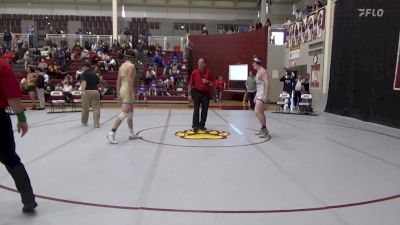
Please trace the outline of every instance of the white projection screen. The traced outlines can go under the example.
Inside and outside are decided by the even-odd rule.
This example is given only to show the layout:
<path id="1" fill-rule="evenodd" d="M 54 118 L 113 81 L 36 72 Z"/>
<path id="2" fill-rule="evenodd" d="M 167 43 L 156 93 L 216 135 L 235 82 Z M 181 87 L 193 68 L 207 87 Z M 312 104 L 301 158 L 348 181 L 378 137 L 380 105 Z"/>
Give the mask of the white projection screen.
<path id="1" fill-rule="evenodd" d="M 238 65 L 229 65 L 229 80 L 232 81 L 246 81 L 248 76 L 248 64 L 240 64 Z"/>

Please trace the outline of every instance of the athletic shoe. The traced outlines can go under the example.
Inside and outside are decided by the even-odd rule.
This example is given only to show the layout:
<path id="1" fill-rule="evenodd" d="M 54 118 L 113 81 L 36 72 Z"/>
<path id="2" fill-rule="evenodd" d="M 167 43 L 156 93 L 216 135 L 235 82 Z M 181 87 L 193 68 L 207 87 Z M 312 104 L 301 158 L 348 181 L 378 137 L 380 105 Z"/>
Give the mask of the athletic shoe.
<path id="1" fill-rule="evenodd" d="M 268 129 L 266 128 L 261 128 L 257 133 L 256 131 L 255 135 L 263 135 L 265 131 L 264 129 L 266 129 L 268 132 Z"/>
<path id="2" fill-rule="evenodd" d="M 133 133 L 131 135 L 130 133 L 129 140 L 142 139 L 142 137 Z"/>
<path id="3" fill-rule="evenodd" d="M 205 131 L 207 131 L 207 128 L 203 126 L 204 127 L 200 127 L 199 129 Z"/>
<path id="4" fill-rule="evenodd" d="M 39 205 L 35 202 L 32 203 L 28 204 L 25 204 L 22 209 L 23 212 L 26 213 L 31 213 L 35 212 L 35 208 Z"/>
<path id="5" fill-rule="evenodd" d="M 115 134 L 116 136 L 115 132 L 111 131 L 110 131 L 107 136 L 108 139 L 111 144 L 117 144 L 117 141 L 115 139 Z"/>
<path id="6" fill-rule="evenodd" d="M 267 128 L 263 128 L 261 129 L 262 135 L 261 133 L 259 137 L 261 138 L 265 138 L 269 136 L 269 130 Z"/>

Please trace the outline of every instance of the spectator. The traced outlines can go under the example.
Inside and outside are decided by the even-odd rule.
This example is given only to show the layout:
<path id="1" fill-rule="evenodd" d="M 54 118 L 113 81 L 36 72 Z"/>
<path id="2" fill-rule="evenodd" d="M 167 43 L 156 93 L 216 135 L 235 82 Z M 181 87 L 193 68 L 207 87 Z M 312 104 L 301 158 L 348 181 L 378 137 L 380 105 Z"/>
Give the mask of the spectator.
<path id="1" fill-rule="evenodd" d="M 55 87 L 54 88 L 55 91 L 63 91 L 63 87 L 61 83 L 57 83 Z"/>
<path id="2" fill-rule="evenodd" d="M 296 18 L 296 20 L 300 20 L 303 16 L 303 12 L 299 9 L 298 8 L 294 14 Z"/>
<path id="3" fill-rule="evenodd" d="M 172 90 L 175 90 L 175 84 L 180 73 L 180 71 L 178 69 L 178 65 L 176 62 L 172 64 L 170 75 Z"/>
<path id="4" fill-rule="evenodd" d="M 70 73 L 71 72 L 67 72 L 65 75 L 64 79 L 64 83 L 68 82 L 68 83 L 72 84 L 73 82 L 73 78 Z"/>
<path id="5" fill-rule="evenodd" d="M 303 80 L 302 81 L 302 94 L 309 94 L 310 92 L 309 86 L 310 86 L 309 80 L 310 74 L 306 74 Z"/>
<path id="6" fill-rule="evenodd" d="M 116 66 L 116 62 L 114 58 L 112 57 L 110 57 L 110 60 L 108 64 L 108 69 L 114 71 L 115 70 L 117 65 Z"/>
<path id="7" fill-rule="evenodd" d="M 48 64 L 46 63 L 44 58 L 43 57 L 40 61 L 40 62 L 37 67 L 43 70 L 47 70 L 48 68 Z"/>
<path id="8" fill-rule="evenodd" d="M 62 89 L 64 96 L 65 102 L 70 103 L 72 99 L 72 90 L 73 90 L 72 86 L 68 80 L 66 80 L 65 82 L 64 80 L 64 85 Z"/>
<path id="9" fill-rule="evenodd" d="M 262 26 L 262 25 L 261 21 L 258 21 L 255 26 L 256 31 L 257 30 L 261 28 Z"/>
<path id="10" fill-rule="evenodd" d="M 320 0 L 316 0 L 314 3 L 313 7 L 313 11 L 317 11 L 323 7 L 322 2 Z"/>
<path id="11" fill-rule="evenodd" d="M 39 49 L 37 47 L 33 52 L 33 59 L 36 63 L 37 62 L 41 59 L 41 53 Z"/>
<path id="12" fill-rule="evenodd" d="M 106 80 L 103 79 L 103 76 L 100 76 L 99 84 L 98 88 L 101 95 L 105 95 L 107 93 L 108 89 L 108 85 L 106 81 Z"/>
<path id="13" fill-rule="evenodd" d="M 137 96 L 137 97 L 136 101 L 139 102 L 139 97 L 142 96 L 143 96 L 144 100 L 144 104 L 145 103 L 147 102 L 147 98 L 148 92 L 146 87 L 143 81 L 138 89 Z"/>
<path id="14" fill-rule="evenodd" d="M 29 64 L 30 64 L 32 60 L 31 59 L 29 50 L 25 50 L 27 51 L 25 52 L 23 57 L 25 69 L 26 69 Z"/>
<path id="15" fill-rule="evenodd" d="M 271 26 L 272 24 L 269 18 L 268 17 L 265 25 L 267 28 Z"/>
<path id="16" fill-rule="evenodd" d="M 158 50 L 157 52 L 156 50 L 155 55 L 152 60 L 154 64 L 155 62 L 156 66 L 161 67 L 163 67 L 163 59 L 161 55 L 160 56 Z"/>
<path id="17" fill-rule="evenodd" d="M 29 48 L 33 48 L 34 46 L 34 40 L 35 30 L 34 25 L 30 24 L 32 25 L 29 25 L 28 29 L 29 39 Z"/>
<path id="18" fill-rule="evenodd" d="M 150 84 L 149 87 L 149 92 L 150 96 L 157 96 L 158 88 L 158 87 L 157 83 L 155 79 L 153 79 Z"/>
<path id="19" fill-rule="evenodd" d="M 156 78 L 156 71 L 155 73 L 154 67 L 150 66 L 148 70 L 146 71 L 145 80 L 145 84 L 147 84 L 152 80 Z"/>
<path id="20" fill-rule="evenodd" d="M 215 82 L 215 87 L 216 92 L 215 94 L 214 101 L 216 104 L 217 100 L 218 102 L 222 102 L 222 94 L 223 92 L 226 88 L 226 83 L 222 78 L 222 76 L 219 76 L 217 80 Z"/>
<path id="21" fill-rule="evenodd" d="M 12 40 L 13 38 L 10 32 L 6 29 L 5 28 L 4 33 L 3 39 L 6 49 L 11 49 L 12 47 Z"/>
<path id="22" fill-rule="evenodd" d="M 208 35 L 209 33 L 206 27 L 204 26 L 202 29 L 202 30 L 201 34 L 204 35 Z"/>
<path id="23" fill-rule="evenodd" d="M 300 102 L 302 89 L 303 89 L 302 78 L 302 77 L 300 74 L 296 80 L 295 80 L 294 84 L 295 88 L 294 86 L 293 104 L 294 107 L 297 107 L 298 103 Z"/>

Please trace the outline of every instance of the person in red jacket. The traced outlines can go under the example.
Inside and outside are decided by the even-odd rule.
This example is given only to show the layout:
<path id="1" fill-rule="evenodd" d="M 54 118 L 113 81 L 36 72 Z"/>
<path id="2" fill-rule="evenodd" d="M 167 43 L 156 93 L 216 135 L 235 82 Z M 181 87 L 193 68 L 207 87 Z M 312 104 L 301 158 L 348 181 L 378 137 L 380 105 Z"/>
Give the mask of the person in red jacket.
<path id="1" fill-rule="evenodd" d="M 218 99 L 218 102 L 222 102 L 222 94 L 223 92 L 226 88 L 226 83 L 222 78 L 222 76 L 219 76 L 217 80 L 215 82 L 215 91 L 216 89 L 215 93 L 214 102 L 217 102 Z"/>
<path id="2" fill-rule="evenodd" d="M 205 126 L 206 121 L 207 117 L 209 104 L 209 100 L 211 97 L 210 90 L 214 85 L 214 80 L 213 73 L 205 66 L 205 62 L 203 58 L 198 59 L 198 69 L 194 70 L 191 75 L 188 86 L 188 92 L 189 94 L 188 99 L 190 103 L 193 99 L 194 104 L 194 108 L 192 124 L 192 128 L 196 133 L 199 129 L 203 130 L 207 130 Z M 201 116 L 201 120 L 199 121 L 200 104 L 202 105 Z"/>
<path id="3" fill-rule="evenodd" d="M 21 133 L 22 138 L 28 131 L 28 127 L 21 100 L 22 95 L 16 77 L 9 64 L 4 60 L 0 58 L 0 138 L 0 162 L 5 165 L 6 168 L 12 177 L 18 190 L 21 195 L 23 206 L 23 212 L 34 212 L 34 210 L 37 206 L 28 174 L 18 155 L 15 151 L 15 143 L 13 133 L 14 133 L 9 114 L 6 112 L 6 108 L 10 107 L 16 115 L 18 120 L 17 127 L 18 133 Z"/>

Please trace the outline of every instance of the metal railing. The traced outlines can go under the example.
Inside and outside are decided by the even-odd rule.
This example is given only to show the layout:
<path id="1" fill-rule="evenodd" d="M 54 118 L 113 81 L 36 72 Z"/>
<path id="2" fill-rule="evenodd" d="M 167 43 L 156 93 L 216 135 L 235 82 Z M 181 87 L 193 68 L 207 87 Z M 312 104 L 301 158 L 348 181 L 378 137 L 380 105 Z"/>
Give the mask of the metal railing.
<path id="1" fill-rule="evenodd" d="M 11 33 L 12 35 L 12 47 L 17 46 L 18 41 L 22 40 L 24 42 L 29 43 L 29 34 L 23 33 Z M 0 33 L 0 47 L 3 46 L 4 43 L 3 39 L 4 37 L 4 33 Z"/>
<path id="2" fill-rule="evenodd" d="M 170 51 L 179 49 L 179 51 L 183 51 L 184 47 L 184 41 L 185 37 L 177 36 L 149 36 L 148 39 L 148 44 L 151 45 L 157 45 L 161 46 L 162 50 L 170 50 Z"/>
<path id="3" fill-rule="evenodd" d="M 79 44 L 79 46 L 83 47 L 86 42 L 97 44 L 101 41 L 107 42 L 106 43 L 110 46 L 112 46 L 112 36 L 110 35 L 93 35 L 73 34 L 46 34 L 46 39 L 49 40 L 53 41 L 54 43 L 58 44 L 62 41 L 66 41 L 67 44 L 69 48 L 73 48 L 75 45 Z"/>

